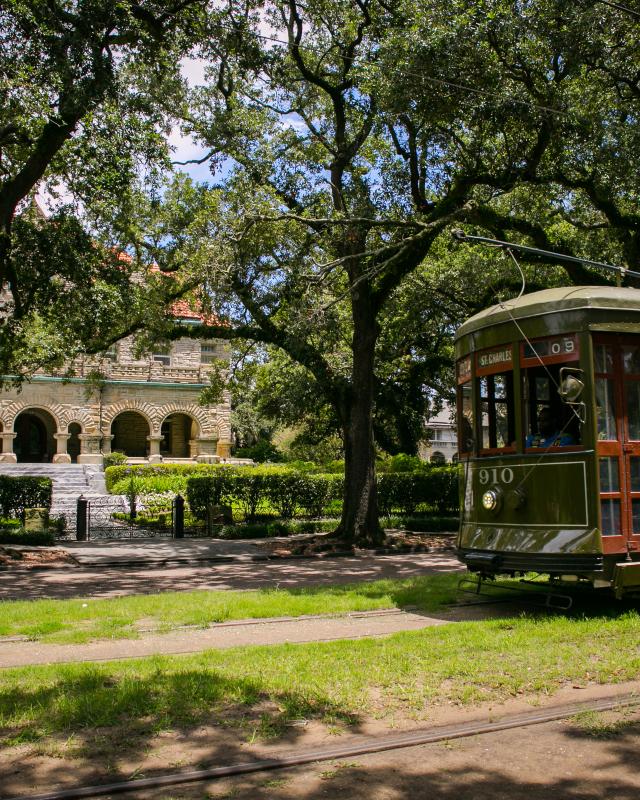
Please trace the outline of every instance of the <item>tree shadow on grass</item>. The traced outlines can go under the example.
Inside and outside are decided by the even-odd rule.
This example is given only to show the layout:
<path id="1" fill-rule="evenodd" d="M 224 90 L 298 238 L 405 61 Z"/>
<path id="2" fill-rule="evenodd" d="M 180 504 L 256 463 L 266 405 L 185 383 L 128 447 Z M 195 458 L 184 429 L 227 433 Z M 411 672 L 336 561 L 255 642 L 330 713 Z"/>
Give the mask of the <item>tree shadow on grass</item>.
<path id="1" fill-rule="evenodd" d="M 360 730 L 360 717 L 327 697 L 288 690 L 270 690 L 258 679 L 226 677 L 211 667 L 168 665 L 159 659 L 146 675 L 128 675 L 126 665 L 114 670 L 114 665 L 68 666 L 60 667 L 57 675 L 34 686 L 0 691 L 0 720 L 6 721 L 0 729 L 0 746 L 5 756 L 0 758 L 0 797 L 27 796 L 59 786 L 69 787 L 81 783 L 113 782 L 130 778 L 137 763 L 143 763 L 162 732 L 169 732 L 172 741 L 179 740 L 189 749 L 189 741 L 195 746 L 201 763 L 226 763 L 257 758 L 245 749 L 246 743 L 275 738 L 284 746 L 294 748 L 304 729 L 291 724 L 297 720 L 327 720 L 354 733 Z M 166 771 L 168 764 L 158 763 L 154 769 Z"/>

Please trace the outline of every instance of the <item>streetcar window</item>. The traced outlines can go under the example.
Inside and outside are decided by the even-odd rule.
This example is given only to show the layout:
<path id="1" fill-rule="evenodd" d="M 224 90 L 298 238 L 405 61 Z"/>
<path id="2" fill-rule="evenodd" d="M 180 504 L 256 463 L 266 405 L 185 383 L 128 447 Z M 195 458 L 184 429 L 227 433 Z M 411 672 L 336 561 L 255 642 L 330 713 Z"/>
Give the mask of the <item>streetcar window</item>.
<path id="1" fill-rule="evenodd" d="M 472 453 L 474 447 L 472 393 L 472 383 L 469 381 L 458 386 L 458 432 L 459 452 L 462 454 Z"/>
<path id="2" fill-rule="evenodd" d="M 513 445 L 515 440 L 514 410 L 513 399 L 513 372 L 508 372 L 488 375 L 478 379 L 480 408 L 481 436 L 481 445 L 484 450 L 505 448 Z"/>
<path id="3" fill-rule="evenodd" d="M 566 364 L 557 363 L 532 367 L 523 371 L 524 430 L 525 436 L 525 448 L 543 448 L 572 446 L 581 444 L 581 429 L 579 416 L 572 406 L 563 402 L 558 393 L 560 382 L 560 369 Z"/>
<path id="4" fill-rule="evenodd" d="M 612 345 L 597 343 L 594 345 L 595 369 L 595 391 L 597 436 L 599 440 L 617 440 L 616 410 L 614 386 L 614 355 Z M 626 360 L 627 366 L 631 364 L 630 360 Z"/>
<path id="5" fill-rule="evenodd" d="M 620 501 L 616 499 L 601 499 L 601 515 L 602 521 L 601 532 L 603 536 L 609 536 L 620 535 Z"/>

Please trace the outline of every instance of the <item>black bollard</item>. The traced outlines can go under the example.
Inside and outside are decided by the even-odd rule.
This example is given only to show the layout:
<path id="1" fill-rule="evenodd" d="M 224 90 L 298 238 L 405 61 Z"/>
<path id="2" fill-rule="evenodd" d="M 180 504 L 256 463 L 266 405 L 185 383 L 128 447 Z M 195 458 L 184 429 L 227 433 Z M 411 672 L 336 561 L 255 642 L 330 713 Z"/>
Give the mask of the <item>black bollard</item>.
<path id="1" fill-rule="evenodd" d="M 88 540 L 88 509 L 89 501 L 81 495 L 77 501 L 77 514 L 76 537 L 77 541 L 84 541 Z"/>
<path id="2" fill-rule="evenodd" d="M 184 538 L 184 499 L 181 495 L 177 495 L 174 500 L 173 509 L 173 534 L 174 538 Z"/>

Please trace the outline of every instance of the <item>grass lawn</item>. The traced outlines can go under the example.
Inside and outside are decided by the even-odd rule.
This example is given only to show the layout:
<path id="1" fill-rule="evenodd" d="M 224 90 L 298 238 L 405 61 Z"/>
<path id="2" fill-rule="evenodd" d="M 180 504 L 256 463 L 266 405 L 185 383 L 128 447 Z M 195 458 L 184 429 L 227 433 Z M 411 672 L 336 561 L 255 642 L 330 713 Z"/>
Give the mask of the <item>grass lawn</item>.
<path id="1" fill-rule="evenodd" d="M 89 735 L 92 730 L 109 731 L 113 737 L 156 735 L 161 730 L 182 729 L 201 724 L 239 727 L 248 716 L 258 720 L 258 736 L 278 735 L 291 720 L 315 718 L 334 726 L 355 724 L 367 715 L 393 720 L 395 715 L 425 719 L 431 705 L 446 703 L 467 704 L 525 694 L 551 693 L 566 684 L 611 683 L 638 678 L 640 671 L 640 616 L 636 610 L 620 609 L 604 615 L 573 617 L 558 615 L 469 622 L 393 635 L 389 638 L 211 651 L 196 655 L 152 658 L 111 663 L 44 666 L 0 671 L 0 742 L 7 746 L 28 741 L 41 741 L 53 735 Z"/>
<path id="2" fill-rule="evenodd" d="M 296 590 L 268 589 L 253 591 L 210 591 L 176 592 L 105 599 L 10 601 L 0 602 L 0 636 L 22 635 L 38 641 L 65 643 L 81 643 L 91 640 L 115 638 L 129 638 L 138 636 L 140 626 L 165 631 L 184 625 L 206 626 L 225 620 L 334 613 L 413 606 L 425 611 L 435 611 L 446 604 L 455 602 L 459 574 L 443 574 L 408 580 L 385 580 L 351 585 L 320 587 Z"/>

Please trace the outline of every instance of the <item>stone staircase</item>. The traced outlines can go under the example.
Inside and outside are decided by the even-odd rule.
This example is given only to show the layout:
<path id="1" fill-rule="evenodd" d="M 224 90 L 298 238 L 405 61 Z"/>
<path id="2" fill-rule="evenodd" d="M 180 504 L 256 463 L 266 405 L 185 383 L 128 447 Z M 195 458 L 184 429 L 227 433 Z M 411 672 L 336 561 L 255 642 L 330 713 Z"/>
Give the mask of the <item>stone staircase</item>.
<path id="1" fill-rule="evenodd" d="M 100 467 L 93 465 L 28 463 L 13 464 L 0 462 L 0 474 L 15 476 L 27 476 L 48 477 L 52 479 L 53 493 L 51 515 L 55 517 L 65 516 L 68 530 L 75 530 L 77 500 L 81 495 L 90 500 L 100 498 L 100 505 L 104 508 L 108 505 L 111 511 L 126 511 L 126 499 L 121 496 L 111 496 L 106 493 L 104 473 Z"/>

